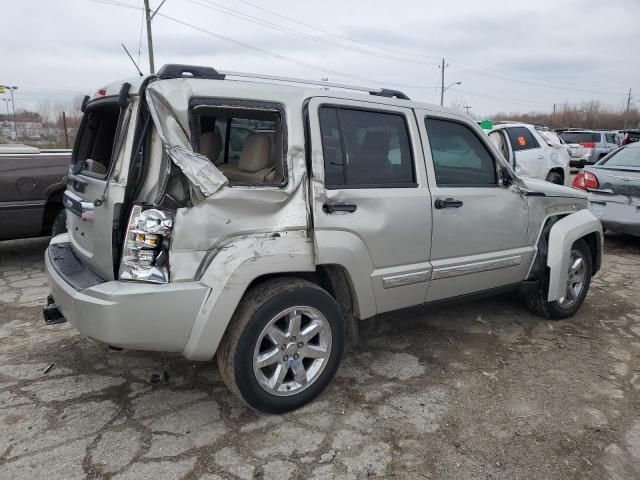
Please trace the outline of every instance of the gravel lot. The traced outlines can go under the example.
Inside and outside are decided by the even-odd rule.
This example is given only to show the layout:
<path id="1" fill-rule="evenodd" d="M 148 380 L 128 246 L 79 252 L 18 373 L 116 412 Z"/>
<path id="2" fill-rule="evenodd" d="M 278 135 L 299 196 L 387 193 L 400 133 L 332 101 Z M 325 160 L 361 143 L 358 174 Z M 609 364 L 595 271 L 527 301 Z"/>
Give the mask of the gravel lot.
<path id="1" fill-rule="evenodd" d="M 334 383 L 316 402 L 292 414 L 271 417 L 249 410 L 227 392 L 213 363 L 193 363 L 173 355 L 142 352 L 113 351 L 76 333 L 69 325 L 47 327 L 41 321 L 39 308 L 48 292 L 42 258 L 47 239 L 0 243 L 0 479 L 72 479 L 76 478 L 153 479 L 340 479 L 377 478 L 424 479 L 472 478 L 513 479 L 636 479 L 640 478 L 640 239 L 607 234 L 604 270 L 595 278 L 585 305 L 574 319 L 552 323 L 529 314 L 515 298 L 505 297 L 440 309 L 423 309 L 392 315 L 376 323 L 358 348 L 350 348 Z"/>

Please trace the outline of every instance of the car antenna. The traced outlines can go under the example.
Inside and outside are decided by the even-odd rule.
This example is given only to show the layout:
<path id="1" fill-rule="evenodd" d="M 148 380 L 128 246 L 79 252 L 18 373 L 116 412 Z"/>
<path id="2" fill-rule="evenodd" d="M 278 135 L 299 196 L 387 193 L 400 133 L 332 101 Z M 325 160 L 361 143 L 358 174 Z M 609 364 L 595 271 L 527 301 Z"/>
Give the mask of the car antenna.
<path id="1" fill-rule="evenodd" d="M 144 76 L 142 72 L 127 49 L 124 44 L 121 44 L 126 53 L 134 65 L 138 72 L 141 77 L 143 77 Z"/>

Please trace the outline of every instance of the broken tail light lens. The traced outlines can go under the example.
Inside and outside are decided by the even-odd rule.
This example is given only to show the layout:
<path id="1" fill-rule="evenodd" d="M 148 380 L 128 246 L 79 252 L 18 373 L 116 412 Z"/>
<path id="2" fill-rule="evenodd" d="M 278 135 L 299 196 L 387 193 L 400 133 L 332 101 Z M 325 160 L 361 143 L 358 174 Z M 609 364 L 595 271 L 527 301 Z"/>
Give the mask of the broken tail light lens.
<path id="1" fill-rule="evenodd" d="M 572 183 L 572 187 L 579 189 L 585 190 L 590 189 L 597 189 L 599 186 L 599 182 L 596 176 L 590 172 L 580 171 L 574 179 Z"/>
<path id="2" fill-rule="evenodd" d="M 156 283 L 167 283 L 169 279 L 168 253 L 174 218 L 173 212 L 159 209 L 145 209 L 140 205 L 134 205 L 129 218 L 125 237 L 119 271 L 119 279 L 151 282 Z"/>

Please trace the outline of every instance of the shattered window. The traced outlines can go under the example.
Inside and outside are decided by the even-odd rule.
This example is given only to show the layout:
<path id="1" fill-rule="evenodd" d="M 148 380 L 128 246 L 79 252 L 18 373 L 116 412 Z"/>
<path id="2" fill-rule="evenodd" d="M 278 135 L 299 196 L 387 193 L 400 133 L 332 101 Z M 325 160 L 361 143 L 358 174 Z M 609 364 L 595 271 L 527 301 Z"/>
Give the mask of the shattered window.
<path id="1" fill-rule="evenodd" d="M 197 150 L 211 161 L 232 183 L 243 184 L 282 184 L 284 180 L 284 170 L 283 139 L 280 113 L 276 110 L 224 107 L 213 107 L 199 106 L 196 110 L 198 115 Z"/>

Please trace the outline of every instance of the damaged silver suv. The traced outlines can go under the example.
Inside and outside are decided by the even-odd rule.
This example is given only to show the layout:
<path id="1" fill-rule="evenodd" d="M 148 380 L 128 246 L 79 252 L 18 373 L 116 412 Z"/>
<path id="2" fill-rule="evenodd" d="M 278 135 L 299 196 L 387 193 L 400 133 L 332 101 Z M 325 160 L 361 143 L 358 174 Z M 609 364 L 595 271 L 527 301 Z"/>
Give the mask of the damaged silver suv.
<path id="1" fill-rule="evenodd" d="M 555 320 L 573 315 L 581 305 L 602 258 L 602 230 L 599 222 L 588 210 L 584 192 L 540 181 L 518 178 L 485 134 L 469 118 L 439 107 L 413 102 L 400 92 L 219 71 L 205 67 L 166 65 L 155 76 L 109 85 L 86 102 L 64 196 L 68 233 L 53 238 L 45 256 L 52 295 L 43 311 L 49 323 L 68 319 L 79 331 L 101 342 L 123 348 L 178 352 L 195 361 L 216 358 L 226 385 L 253 408 L 267 412 L 285 412 L 309 402 L 327 386 L 339 366 L 348 335 L 357 339 L 359 322 L 383 313 L 416 305 L 513 289 L 520 291 L 531 309 Z"/>

